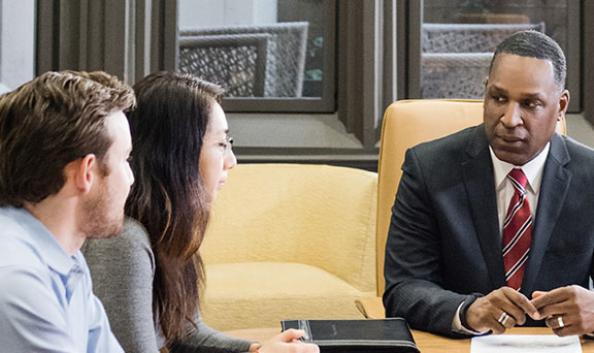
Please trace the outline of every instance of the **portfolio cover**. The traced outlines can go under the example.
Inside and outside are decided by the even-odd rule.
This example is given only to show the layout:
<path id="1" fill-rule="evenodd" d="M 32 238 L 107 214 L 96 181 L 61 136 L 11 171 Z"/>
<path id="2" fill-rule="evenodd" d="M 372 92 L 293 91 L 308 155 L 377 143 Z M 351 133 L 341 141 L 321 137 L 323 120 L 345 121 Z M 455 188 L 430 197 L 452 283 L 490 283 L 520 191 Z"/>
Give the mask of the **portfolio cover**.
<path id="1" fill-rule="evenodd" d="M 292 328 L 305 330 L 307 337 L 302 338 L 304 342 L 310 342 L 319 345 L 321 353 L 419 353 L 418 349 L 406 322 L 403 318 L 389 318 L 375 320 L 371 319 L 361 320 L 288 320 L 280 322 L 283 330 Z"/>

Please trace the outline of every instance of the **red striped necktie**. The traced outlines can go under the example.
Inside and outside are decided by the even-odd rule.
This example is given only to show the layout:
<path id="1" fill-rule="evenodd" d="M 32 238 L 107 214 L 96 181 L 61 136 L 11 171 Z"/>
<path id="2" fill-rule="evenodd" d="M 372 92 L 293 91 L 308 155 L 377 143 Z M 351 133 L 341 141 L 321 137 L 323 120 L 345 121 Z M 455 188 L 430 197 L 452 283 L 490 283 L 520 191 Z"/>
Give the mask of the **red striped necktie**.
<path id="1" fill-rule="evenodd" d="M 527 178 L 521 169 L 515 168 L 507 175 L 513 186 L 515 191 L 510 202 L 506 217 L 504 221 L 502 242 L 505 277 L 508 286 L 517 290 L 520 290 L 529 254 L 532 236 L 533 220 L 527 195 L 526 187 L 527 183 Z"/>

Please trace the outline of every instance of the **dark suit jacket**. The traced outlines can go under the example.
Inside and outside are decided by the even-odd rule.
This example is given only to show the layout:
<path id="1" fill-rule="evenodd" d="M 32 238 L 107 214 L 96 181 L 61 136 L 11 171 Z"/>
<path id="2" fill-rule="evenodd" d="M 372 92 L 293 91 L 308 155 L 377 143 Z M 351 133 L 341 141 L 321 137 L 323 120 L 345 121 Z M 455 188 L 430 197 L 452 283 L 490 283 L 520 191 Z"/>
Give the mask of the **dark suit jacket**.
<path id="1" fill-rule="evenodd" d="M 385 272 L 386 286 L 384 301 L 387 316 L 405 317 L 413 328 L 454 336 L 451 330 L 452 321 L 460 302 L 479 295 L 484 295 L 505 285 L 493 168 L 483 124 L 434 141 L 421 144 L 407 151 L 402 169 L 403 173 L 398 189 L 386 249 Z M 594 236 L 594 151 L 569 138 L 555 134 L 552 138 L 549 154 L 544 167 L 533 232 L 533 241 L 521 292 L 529 298 L 534 290 L 550 290 L 561 286 L 577 284 L 587 288 L 593 272 Z M 529 321 L 527 325 L 544 325 L 544 322 Z"/>

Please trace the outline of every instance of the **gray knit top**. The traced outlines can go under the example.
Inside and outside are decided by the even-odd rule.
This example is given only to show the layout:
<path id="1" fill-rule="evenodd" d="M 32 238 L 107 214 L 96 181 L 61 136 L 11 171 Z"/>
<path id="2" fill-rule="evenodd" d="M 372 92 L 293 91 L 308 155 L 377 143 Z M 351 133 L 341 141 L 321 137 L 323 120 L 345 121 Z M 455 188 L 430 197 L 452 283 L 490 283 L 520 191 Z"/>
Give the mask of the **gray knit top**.
<path id="1" fill-rule="evenodd" d="M 112 330 L 126 353 L 157 353 L 164 345 L 164 340 L 158 328 L 152 310 L 153 279 L 155 274 L 155 260 L 148 235 L 143 226 L 129 217 L 125 222 L 122 234 L 110 239 L 88 240 L 82 250 L 91 271 L 94 292 L 100 299 L 105 307 Z M 195 322 L 197 326 L 187 338 L 175 344 L 171 351 L 172 353 L 193 352 L 212 353 L 227 352 L 247 352 L 251 342 L 228 337 L 204 324 L 197 313 Z"/>

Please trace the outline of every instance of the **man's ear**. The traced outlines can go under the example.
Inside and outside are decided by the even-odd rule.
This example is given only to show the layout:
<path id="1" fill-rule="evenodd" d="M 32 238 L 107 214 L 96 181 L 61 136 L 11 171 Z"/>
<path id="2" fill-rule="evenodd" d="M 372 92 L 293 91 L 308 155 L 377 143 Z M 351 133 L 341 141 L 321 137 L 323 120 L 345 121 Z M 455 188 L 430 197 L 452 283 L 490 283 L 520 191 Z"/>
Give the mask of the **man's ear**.
<path id="1" fill-rule="evenodd" d="M 96 156 L 93 154 L 88 154 L 77 161 L 77 163 L 73 165 L 72 175 L 74 184 L 79 191 L 86 193 L 90 191 L 96 177 L 95 172 L 96 167 L 98 167 L 97 163 L 98 163 Z"/>
<path id="2" fill-rule="evenodd" d="M 561 94 L 560 96 L 559 103 L 559 114 L 557 120 L 559 121 L 565 117 L 565 114 L 568 108 L 570 99 L 570 95 L 569 91 L 565 89 Z"/>

